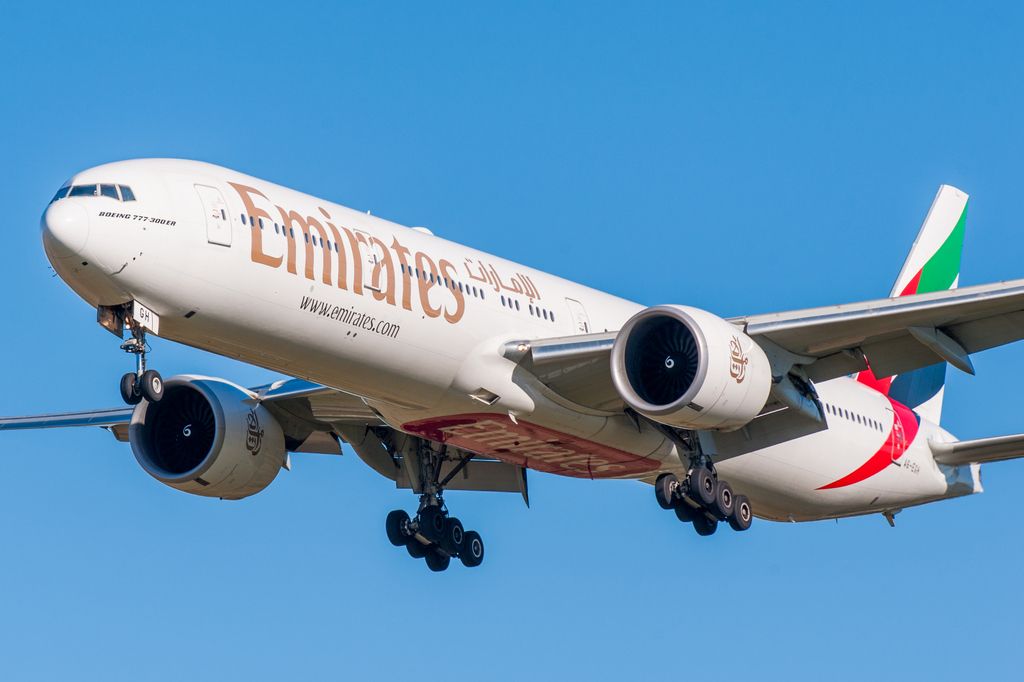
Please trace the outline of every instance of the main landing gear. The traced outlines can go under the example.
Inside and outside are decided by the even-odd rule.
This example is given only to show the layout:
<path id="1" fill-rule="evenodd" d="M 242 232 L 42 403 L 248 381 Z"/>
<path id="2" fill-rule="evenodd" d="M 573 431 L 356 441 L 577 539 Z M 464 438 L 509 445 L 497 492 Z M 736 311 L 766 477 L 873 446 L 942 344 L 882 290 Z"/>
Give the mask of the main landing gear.
<path id="1" fill-rule="evenodd" d="M 748 497 L 735 494 L 728 482 L 717 477 L 713 470 L 701 463 L 691 468 L 685 480 L 680 481 L 676 475 L 669 473 L 662 473 L 655 482 L 655 492 L 658 503 L 664 509 L 672 509 L 681 522 L 692 523 L 698 535 L 709 536 L 715 532 L 720 521 L 726 521 L 734 530 L 743 531 L 749 528 L 754 518 Z"/>
<path id="2" fill-rule="evenodd" d="M 157 370 L 146 369 L 146 357 L 148 350 L 148 345 L 145 338 L 145 329 L 133 321 L 129 322 L 132 336 L 119 347 L 124 351 L 136 356 L 136 371 L 127 373 L 120 379 L 120 391 L 122 399 L 129 405 L 136 405 L 144 399 L 150 402 L 157 402 L 163 397 L 163 381 Z"/>
<path id="3" fill-rule="evenodd" d="M 484 545 L 480 534 L 472 530 L 465 530 L 462 523 L 448 512 L 443 499 L 443 487 L 458 473 L 469 459 L 464 457 L 448 474 L 444 479 L 439 481 L 442 464 L 447 461 L 444 448 L 438 453 L 425 444 L 419 455 L 420 472 L 423 490 L 418 511 L 413 518 L 403 510 L 394 510 L 387 515 L 385 525 L 388 539 L 396 547 L 405 547 L 412 558 L 424 560 L 430 570 L 437 572 L 446 570 L 453 558 L 458 558 L 466 568 L 480 566 L 484 557 Z"/>

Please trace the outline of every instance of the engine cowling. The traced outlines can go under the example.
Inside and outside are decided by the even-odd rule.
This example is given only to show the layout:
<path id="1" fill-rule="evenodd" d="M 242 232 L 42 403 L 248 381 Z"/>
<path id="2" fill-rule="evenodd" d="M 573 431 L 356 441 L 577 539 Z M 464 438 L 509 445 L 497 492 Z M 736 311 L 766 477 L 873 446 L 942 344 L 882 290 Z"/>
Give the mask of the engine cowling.
<path id="1" fill-rule="evenodd" d="M 611 356 L 613 382 L 624 401 L 638 412 L 659 422 L 682 428 L 733 430 L 741 427 L 755 417 L 766 404 L 772 381 L 770 364 L 763 350 L 738 328 L 717 316 L 693 307 L 669 305 L 651 307 L 635 315 L 621 329 L 614 344 Z"/>
<path id="2" fill-rule="evenodd" d="M 221 379 L 182 375 L 165 381 L 163 398 L 157 403 L 141 402 L 134 410 L 129 429 L 130 444 L 137 460 L 146 472 L 166 485 L 191 494 L 228 499 L 240 499 L 261 491 L 274 481 L 287 456 L 282 427 L 262 405 L 244 403 L 253 396 L 243 388 Z"/>

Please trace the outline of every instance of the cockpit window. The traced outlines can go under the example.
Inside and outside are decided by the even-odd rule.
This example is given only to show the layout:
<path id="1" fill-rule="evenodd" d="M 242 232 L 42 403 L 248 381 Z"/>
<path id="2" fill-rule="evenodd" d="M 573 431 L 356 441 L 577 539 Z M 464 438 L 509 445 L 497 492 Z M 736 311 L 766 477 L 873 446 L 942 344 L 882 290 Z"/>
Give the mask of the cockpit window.
<path id="1" fill-rule="evenodd" d="M 137 200 L 131 188 L 125 185 L 105 184 L 88 184 L 84 185 L 63 186 L 57 192 L 50 203 L 69 197 L 94 196 L 102 196 L 125 202 Z"/>
<path id="2" fill-rule="evenodd" d="M 68 196 L 72 197 L 85 196 L 96 196 L 97 192 L 96 193 L 97 186 L 95 185 L 77 185 L 72 187 Z"/>
<path id="3" fill-rule="evenodd" d="M 50 203 L 57 201 L 66 197 L 70 189 L 70 185 L 65 185 L 58 190 L 52 199 Z"/>

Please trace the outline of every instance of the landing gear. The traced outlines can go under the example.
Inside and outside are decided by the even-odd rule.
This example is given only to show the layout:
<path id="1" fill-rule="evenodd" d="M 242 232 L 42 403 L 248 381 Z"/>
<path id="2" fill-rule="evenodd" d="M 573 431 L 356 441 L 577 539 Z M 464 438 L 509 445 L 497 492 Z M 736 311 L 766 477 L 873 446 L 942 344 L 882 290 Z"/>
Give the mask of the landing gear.
<path id="1" fill-rule="evenodd" d="M 161 375 L 157 371 L 146 368 L 146 358 L 148 347 L 145 337 L 145 329 L 133 321 L 129 321 L 129 326 L 132 336 L 121 345 L 122 350 L 136 356 L 136 371 L 127 373 L 122 376 L 120 383 L 120 394 L 125 403 L 131 405 L 138 404 L 143 398 L 149 402 L 159 402 L 163 395 L 163 383 Z"/>
<path id="2" fill-rule="evenodd" d="M 418 511 L 414 518 L 401 509 L 389 513 L 386 519 L 385 526 L 388 539 L 395 546 L 404 546 L 413 558 L 423 558 L 431 571 L 440 572 L 448 568 L 452 558 L 458 558 L 465 567 L 477 567 L 483 562 L 484 546 L 480 534 L 475 531 L 466 531 L 461 521 L 449 514 L 443 499 L 444 485 L 460 471 L 469 459 L 462 459 L 443 480 L 439 480 L 442 465 L 448 461 L 444 447 L 437 451 L 425 442 L 419 452 L 420 473 L 423 490 Z"/>
<path id="3" fill-rule="evenodd" d="M 748 498 L 744 495 L 735 495 L 729 482 L 719 478 L 712 468 L 699 464 L 692 467 L 684 481 L 680 481 L 676 475 L 669 473 L 662 473 L 655 482 L 655 496 L 660 507 L 673 510 L 681 522 L 692 524 L 699 535 L 708 536 L 715 533 L 720 521 L 726 521 L 734 530 L 741 531 L 749 529 L 753 519 L 752 509 Z"/>

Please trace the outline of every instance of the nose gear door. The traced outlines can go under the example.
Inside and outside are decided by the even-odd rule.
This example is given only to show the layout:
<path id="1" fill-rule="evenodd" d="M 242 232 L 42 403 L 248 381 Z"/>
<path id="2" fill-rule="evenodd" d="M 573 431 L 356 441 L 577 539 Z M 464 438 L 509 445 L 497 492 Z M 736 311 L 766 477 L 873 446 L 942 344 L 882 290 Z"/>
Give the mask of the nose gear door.
<path id="1" fill-rule="evenodd" d="M 219 190 L 213 187 L 197 184 L 195 188 L 202 202 L 205 215 L 208 243 L 227 246 L 231 245 L 232 235 L 231 226 L 228 216 L 228 207 Z"/>

